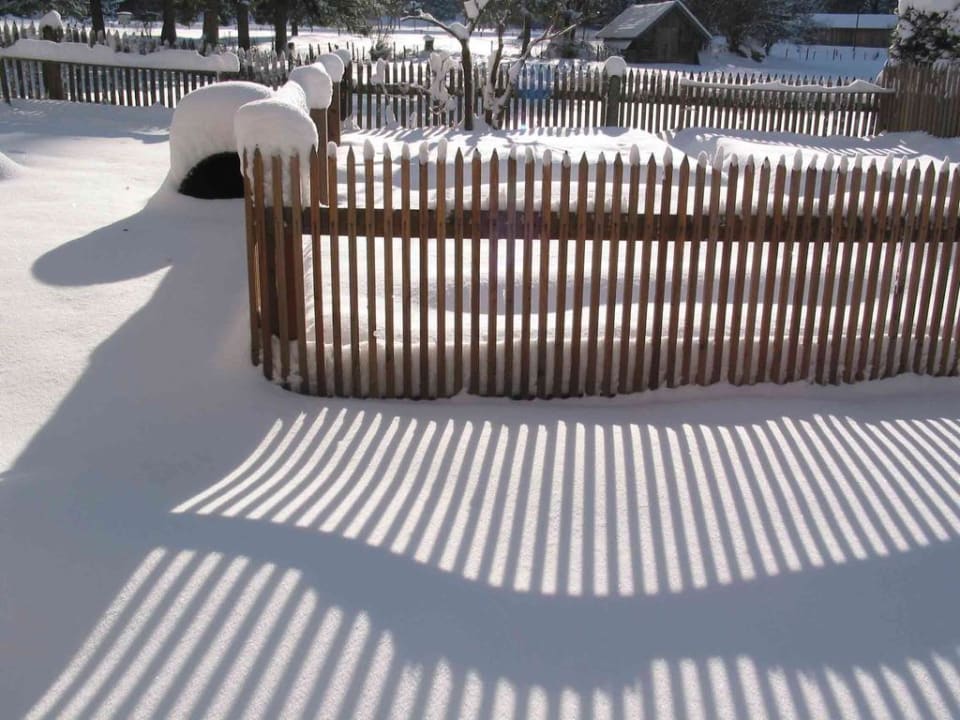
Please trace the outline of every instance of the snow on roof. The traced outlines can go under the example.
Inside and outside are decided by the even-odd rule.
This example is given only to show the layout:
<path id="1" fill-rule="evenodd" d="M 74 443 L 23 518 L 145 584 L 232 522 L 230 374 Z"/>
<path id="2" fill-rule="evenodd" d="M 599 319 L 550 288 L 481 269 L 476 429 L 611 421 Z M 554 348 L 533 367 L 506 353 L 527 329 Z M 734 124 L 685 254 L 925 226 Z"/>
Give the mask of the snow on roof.
<path id="1" fill-rule="evenodd" d="M 596 38 L 617 40 L 634 39 L 645 32 L 670 10 L 676 6 L 689 17 L 707 39 L 712 39 L 712 34 L 692 13 L 681 0 L 669 0 L 661 2 L 633 5 L 627 8 L 597 33 Z"/>
<path id="2" fill-rule="evenodd" d="M 53 41 L 21 38 L 11 46 L 0 49 L 0 57 L 6 56 L 20 59 L 57 61 L 67 63 L 90 64 L 119 67 L 137 67 L 157 69 L 215 72 L 239 72 L 239 58 L 235 53 L 229 52 L 204 56 L 192 50 L 163 49 L 147 54 L 116 52 L 113 48 L 103 45 L 88 46 L 84 43 L 57 43 Z"/>
<path id="3" fill-rule="evenodd" d="M 811 15 L 811 19 L 817 25 L 828 28 L 851 29 L 893 29 L 897 23 L 897 16 L 893 14 L 858 14 L 816 13 Z"/>

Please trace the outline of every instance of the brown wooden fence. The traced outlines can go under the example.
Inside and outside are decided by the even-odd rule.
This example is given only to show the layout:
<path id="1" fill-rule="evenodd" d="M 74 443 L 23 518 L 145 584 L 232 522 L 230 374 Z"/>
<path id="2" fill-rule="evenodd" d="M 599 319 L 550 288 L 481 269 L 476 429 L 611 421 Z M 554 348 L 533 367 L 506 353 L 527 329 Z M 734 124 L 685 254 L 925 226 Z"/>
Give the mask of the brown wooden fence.
<path id="1" fill-rule="evenodd" d="M 636 128 L 652 132 L 697 127 L 799 132 L 811 134 L 864 136 L 875 134 L 883 91 L 837 92 L 838 87 L 852 83 L 854 78 L 756 75 L 720 72 L 694 74 L 650 69 L 633 69 L 614 83 L 604 75 L 601 66 L 531 64 L 521 72 L 506 108 L 503 125 L 506 129 L 552 127 L 595 128 L 609 126 Z M 430 127 L 455 125 L 463 120 L 463 70 L 457 67 L 449 74 L 448 89 L 455 102 L 453 108 L 436 111 L 424 89 L 431 83 L 430 68 L 422 61 L 386 63 L 379 82 L 374 82 L 375 64 L 355 64 L 344 86 L 347 113 L 352 113 L 359 127 L 379 130 L 392 120 L 404 127 Z M 484 66 L 474 69 L 475 107 L 484 110 Z M 507 68 L 503 68 L 497 85 L 500 92 L 506 85 Z M 748 89 L 751 83 L 768 83 L 768 89 Z M 812 91 L 809 86 L 822 86 L 825 91 Z M 771 83 L 780 84 L 783 88 L 769 89 Z"/>
<path id="2" fill-rule="evenodd" d="M 59 62 L 55 63 L 13 58 L 0 58 L 0 82 L 5 99 L 50 99 L 140 107 L 158 104 L 173 108 L 182 97 L 193 90 L 220 81 L 221 75 L 215 72 L 190 71 Z"/>
<path id="3" fill-rule="evenodd" d="M 960 286 L 957 247 L 960 168 L 848 166 L 833 169 L 759 165 L 641 162 L 551 162 L 457 154 L 451 159 L 357 156 L 350 150 L 346 155 L 243 159 L 248 172 L 246 206 L 252 360 L 269 377 L 302 392 L 336 396 L 429 398 L 465 392 L 524 398 L 623 393 L 692 384 L 806 381 L 836 384 L 913 372 L 941 375 L 956 374 Z M 321 165 L 326 166 L 330 205 L 321 205 Z"/>
<path id="4" fill-rule="evenodd" d="M 923 131 L 938 137 L 957 137 L 960 133 L 960 68 L 955 65 L 940 67 L 898 65 L 885 67 L 880 81 L 893 91 L 888 101 L 883 103 L 879 121 L 881 128 L 888 131 Z"/>

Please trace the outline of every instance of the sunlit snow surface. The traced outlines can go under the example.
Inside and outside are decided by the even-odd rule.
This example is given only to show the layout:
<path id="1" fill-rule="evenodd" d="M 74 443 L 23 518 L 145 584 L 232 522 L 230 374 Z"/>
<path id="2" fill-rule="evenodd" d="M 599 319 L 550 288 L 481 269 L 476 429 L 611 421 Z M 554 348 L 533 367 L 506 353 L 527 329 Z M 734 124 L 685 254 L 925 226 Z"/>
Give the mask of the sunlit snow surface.
<path id="1" fill-rule="evenodd" d="M 464 397 L 438 402 L 331 401 L 298 396 L 268 384 L 249 363 L 241 202 L 196 200 L 158 191 L 167 170 L 169 111 L 23 102 L 0 108 L 0 153 L 18 166 L 0 179 L 0 399 L 0 695 L 4 717 L 399 717 L 403 718 L 956 717 L 960 711 L 960 391 L 955 380 L 911 377 L 839 388 L 806 386 L 668 390 L 609 401 L 517 402 Z"/>

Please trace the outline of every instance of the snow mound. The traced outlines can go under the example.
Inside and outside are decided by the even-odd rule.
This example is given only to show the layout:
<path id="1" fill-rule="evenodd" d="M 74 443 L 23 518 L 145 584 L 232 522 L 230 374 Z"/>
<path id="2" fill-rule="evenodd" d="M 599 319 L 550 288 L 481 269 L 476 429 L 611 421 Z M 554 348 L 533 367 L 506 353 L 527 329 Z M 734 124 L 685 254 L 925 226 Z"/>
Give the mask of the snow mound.
<path id="1" fill-rule="evenodd" d="M 38 28 L 41 33 L 43 29 L 48 27 L 56 31 L 63 31 L 65 27 L 60 13 L 55 10 L 51 10 L 44 15 L 40 20 L 38 24 Z"/>
<path id="2" fill-rule="evenodd" d="M 0 180 L 8 179 L 19 175 L 23 168 L 17 163 L 1 152 L 0 153 Z"/>
<path id="3" fill-rule="evenodd" d="M 333 54 L 337 55 L 341 59 L 343 63 L 345 68 L 349 66 L 353 62 L 353 57 L 351 51 L 345 48 L 338 48 L 333 51 Z"/>
<path id="4" fill-rule="evenodd" d="M 305 93 L 307 105 L 312 109 L 325 109 L 330 106 L 332 99 L 332 79 L 322 64 L 316 63 L 311 65 L 296 67 L 289 73 L 289 79 L 301 86 Z"/>
<path id="5" fill-rule="evenodd" d="M 188 94 L 179 103 L 174 113 L 170 131 L 170 170 L 166 182 L 175 188 L 179 186 L 193 167 L 206 158 L 217 154 L 237 151 L 237 142 L 234 129 L 234 116 L 239 108 L 252 101 L 271 97 L 274 93 L 270 88 L 256 83 L 237 81 L 230 81 L 203 87 Z"/>
<path id="6" fill-rule="evenodd" d="M 627 65 L 625 59 L 622 57 L 613 55 L 609 57 L 604 64 L 604 72 L 607 77 L 622 77 L 626 75 L 627 69 Z"/>
<path id="7" fill-rule="evenodd" d="M 278 155 L 285 159 L 297 155 L 304 160 L 312 148 L 319 143 L 315 124 L 310 117 L 304 92 L 300 85 L 294 82 L 288 82 L 271 97 L 247 103 L 238 109 L 234 118 L 237 151 L 242 155 L 245 151 L 251 158 L 255 149 L 259 149 L 264 157 L 266 185 L 268 201 L 273 205 L 272 190 L 272 164 L 269 159 Z M 303 161 L 301 165 L 301 190 L 308 192 L 309 162 Z M 283 196 L 290 198 L 289 172 L 283 172 Z M 252 165 L 248 165 L 248 173 L 252 174 Z"/>
<path id="8" fill-rule="evenodd" d="M 340 56 L 334 53 L 327 53 L 319 56 L 318 60 L 324 67 L 334 83 L 339 83 L 342 79 L 345 68 L 344 62 Z"/>

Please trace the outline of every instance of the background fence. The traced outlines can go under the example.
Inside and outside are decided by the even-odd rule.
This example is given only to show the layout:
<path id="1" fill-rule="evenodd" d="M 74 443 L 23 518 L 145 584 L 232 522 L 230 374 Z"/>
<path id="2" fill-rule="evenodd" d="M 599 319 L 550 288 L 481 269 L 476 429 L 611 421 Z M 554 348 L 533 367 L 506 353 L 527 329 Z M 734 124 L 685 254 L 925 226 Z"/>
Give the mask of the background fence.
<path id="1" fill-rule="evenodd" d="M 452 159 L 356 156 L 350 151 L 342 157 L 244 158 L 248 173 L 246 200 L 252 356 L 266 374 L 298 390 L 322 395 L 427 398 L 466 392 L 517 397 L 604 395 L 691 384 L 777 382 L 805 379 L 829 384 L 910 372 L 956 374 L 960 272 L 956 269 L 960 168 L 847 166 L 832 169 L 761 165 L 644 162 L 576 163 L 456 154 Z M 319 204 L 321 163 L 328 167 L 330 206 Z"/>
<path id="2" fill-rule="evenodd" d="M 877 82 L 885 89 L 864 87 L 843 90 L 854 78 L 734 73 L 688 73 L 631 68 L 623 78 L 609 79 L 596 64 L 530 64 L 522 71 L 505 110 L 503 126 L 508 129 L 531 127 L 568 127 L 585 129 L 609 126 L 634 128 L 654 132 L 692 127 L 797 132 L 808 134 L 865 136 L 884 131 L 925 131 L 937 136 L 960 135 L 960 69 L 905 66 L 886 67 Z M 321 50 L 312 46 L 296 56 L 277 54 L 268 49 L 239 50 L 240 72 L 235 74 L 42 62 L 9 57 L 0 59 L 0 84 L 5 98 L 41 99 L 46 98 L 131 105 L 162 104 L 173 108 L 185 92 L 219 80 L 244 79 L 276 87 L 286 82 L 291 67 L 314 61 Z M 432 79 L 429 65 L 422 60 L 386 62 L 378 74 L 376 63 L 355 62 L 350 65 L 341 85 L 341 117 L 352 115 L 359 128 L 378 129 L 396 124 L 406 127 L 452 126 L 463 121 L 463 69 L 456 66 L 446 80 L 454 104 L 438 110 L 426 90 Z M 156 39 L 115 35 L 98 41 L 111 43 L 123 52 L 144 55 L 143 65 L 149 65 L 149 53 L 157 47 Z M 486 68 L 482 63 L 473 68 L 474 106 L 483 113 Z M 3 25 L 0 43 L 8 45 L 20 37 L 36 37 L 35 28 Z M 87 31 L 69 27 L 64 41 L 92 43 Z M 504 65 L 495 83 L 498 93 L 506 88 L 509 65 Z"/>

